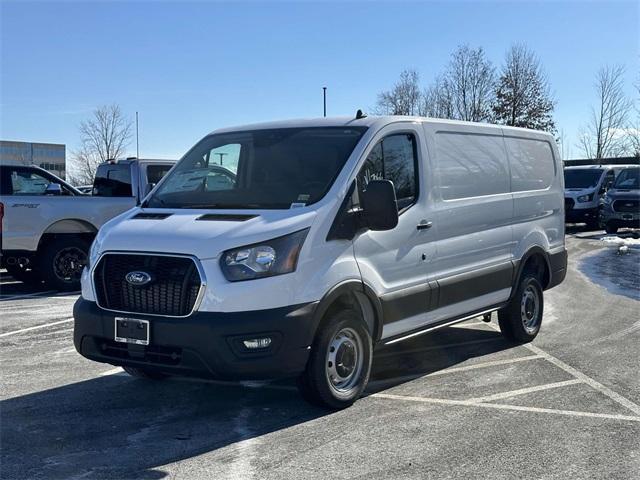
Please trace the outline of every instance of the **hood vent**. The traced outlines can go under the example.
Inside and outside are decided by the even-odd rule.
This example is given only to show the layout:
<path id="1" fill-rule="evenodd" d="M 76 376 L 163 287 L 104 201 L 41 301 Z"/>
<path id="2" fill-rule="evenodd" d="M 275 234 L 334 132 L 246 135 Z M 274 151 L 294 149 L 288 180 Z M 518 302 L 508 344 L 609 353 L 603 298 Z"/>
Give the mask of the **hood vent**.
<path id="1" fill-rule="evenodd" d="M 202 221 L 228 221 L 241 222 L 249 220 L 258 216 L 259 215 L 245 214 L 204 214 L 195 220 Z"/>
<path id="2" fill-rule="evenodd" d="M 166 218 L 172 215 L 172 213 L 157 213 L 145 212 L 141 212 L 130 218 L 133 219 L 138 219 L 157 220 L 161 220 Z"/>

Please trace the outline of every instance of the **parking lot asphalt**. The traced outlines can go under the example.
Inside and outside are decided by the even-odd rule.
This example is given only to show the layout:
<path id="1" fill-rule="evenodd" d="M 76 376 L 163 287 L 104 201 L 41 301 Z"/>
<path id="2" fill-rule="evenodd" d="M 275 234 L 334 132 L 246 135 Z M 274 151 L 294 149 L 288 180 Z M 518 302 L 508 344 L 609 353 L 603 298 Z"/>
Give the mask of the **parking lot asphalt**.
<path id="1" fill-rule="evenodd" d="M 603 478 L 640 479 L 640 302 L 624 291 L 629 282 L 610 288 L 616 281 L 597 269 L 583 268 L 593 256 L 609 254 L 618 263 L 614 273 L 628 280 L 638 271 L 638 254 L 622 257 L 598 245 L 598 234 L 575 231 L 567 236 L 569 270 L 565 283 L 545 293 L 545 313 L 541 332 L 532 344 L 515 346 L 504 341 L 497 330 L 495 314 L 491 325 L 476 319 L 376 351 L 372 379 L 367 395 L 345 411 L 331 412 L 304 404 L 290 381 L 271 383 L 226 383 L 176 379 L 158 382 L 131 378 L 113 366 L 91 362 L 76 354 L 72 341 L 71 309 L 77 295 L 31 290 L 3 275 L 0 294 L 0 352 L 1 366 L 0 435 L 2 460 L 0 475 L 3 479 L 72 478 L 205 478 L 209 479 L 444 478 Z"/>

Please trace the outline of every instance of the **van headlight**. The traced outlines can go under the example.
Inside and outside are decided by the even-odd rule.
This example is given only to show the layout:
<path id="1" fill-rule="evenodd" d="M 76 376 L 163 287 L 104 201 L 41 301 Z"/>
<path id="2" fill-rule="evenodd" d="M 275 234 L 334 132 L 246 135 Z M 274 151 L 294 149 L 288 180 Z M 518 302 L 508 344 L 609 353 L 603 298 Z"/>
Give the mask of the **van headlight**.
<path id="1" fill-rule="evenodd" d="M 579 196 L 577 197 L 577 201 L 582 203 L 591 201 L 593 198 L 593 193 L 591 194 Z"/>
<path id="2" fill-rule="evenodd" d="M 608 196 L 605 196 L 603 202 L 605 203 L 603 204 L 610 205 L 612 202 L 612 198 Z"/>
<path id="3" fill-rule="evenodd" d="M 221 257 L 220 264 L 223 274 L 227 280 L 233 282 L 267 277 L 289 273 L 295 271 L 300 251 L 309 230 L 308 228 L 291 234 L 263 242 L 225 251 Z"/>
<path id="4" fill-rule="evenodd" d="M 102 239 L 98 236 L 96 236 L 92 243 L 89 251 L 88 262 L 86 266 L 88 270 L 96 263 L 100 255 L 101 251 L 102 243 Z"/>

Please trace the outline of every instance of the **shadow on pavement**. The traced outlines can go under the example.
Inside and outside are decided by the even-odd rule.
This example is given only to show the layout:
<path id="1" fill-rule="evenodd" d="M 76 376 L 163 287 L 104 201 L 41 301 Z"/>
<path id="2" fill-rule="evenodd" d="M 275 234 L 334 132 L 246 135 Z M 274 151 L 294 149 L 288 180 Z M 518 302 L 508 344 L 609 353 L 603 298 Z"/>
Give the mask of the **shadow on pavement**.
<path id="1" fill-rule="evenodd" d="M 92 478 L 162 478 L 167 475 L 160 466 L 190 458 L 275 431 L 302 424 L 324 416 L 349 415 L 348 411 L 332 412 L 311 406 L 304 402 L 294 389 L 291 381 L 256 387 L 233 383 L 229 384 L 178 380 L 159 382 L 134 379 L 121 373 L 92 379 L 2 401 L 0 407 L 2 414 L 1 438 L 3 478 L 65 478 L 86 473 Z M 422 375 L 453 366 L 466 360 L 511 348 L 497 332 L 477 329 L 449 328 L 376 351 L 372 379 L 400 384 L 407 375 Z M 231 462 L 242 454 L 242 444 L 237 449 L 228 451 L 220 462 Z M 367 407 L 362 402 L 351 408 Z"/>

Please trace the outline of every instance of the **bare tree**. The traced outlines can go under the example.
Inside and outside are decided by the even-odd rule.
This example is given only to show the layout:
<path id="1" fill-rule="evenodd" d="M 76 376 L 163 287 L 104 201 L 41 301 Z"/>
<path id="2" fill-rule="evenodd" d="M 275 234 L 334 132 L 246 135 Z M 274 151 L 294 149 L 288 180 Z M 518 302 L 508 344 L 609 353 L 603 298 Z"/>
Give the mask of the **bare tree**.
<path id="1" fill-rule="evenodd" d="M 491 105 L 493 100 L 495 79 L 494 68 L 486 57 L 483 48 L 472 49 L 467 45 L 462 45 L 453 53 L 444 77 L 448 86 L 452 101 L 454 118 L 470 121 L 485 121 L 491 119 Z"/>
<path id="2" fill-rule="evenodd" d="M 446 78 L 442 76 L 437 76 L 432 83 L 424 91 L 422 95 L 422 100 L 419 114 L 423 116 L 448 119 L 454 118 L 454 110 L 451 89 Z"/>
<path id="3" fill-rule="evenodd" d="M 593 158 L 597 159 L 624 155 L 628 148 L 628 137 L 626 133 L 627 121 L 632 105 L 625 95 L 623 88 L 624 66 L 605 66 L 598 71 L 595 85 L 597 97 L 597 104 L 592 107 L 591 117 L 587 124 L 582 128 L 579 141 L 579 146 L 587 158 Z"/>
<path id="4" fill-rule="evenodd" d="M 92 118 L 81 122 L 79 127 L 80 133 L 81 147 L 73 153 L 73 166 L 75 171 L 72 177 L 77 184 L 92 184 L 97 166 L 104 161 L 124 156 L 132 135 L 132 123 L 124 117 L 118 104 L 99 106 L 93 113 Z"/>
<path id="5" fill-rule="evenodd" d="M 419 75 L 416 70 L 408 69 L 400 73 L 400 78 L 391 90 L 382 92 L 378 95 L 376 107 L 376 113 L 384 115 L 418 115 L 421 101 L 421 94 L 419 84 Z"/>
<path id="6" fill-rule="evenodd" d="M 493 111 L 495 122 L 507 125 L 542 130 L 555 133 L 555 125 L 552 117 L 554 102 L 550 95 L 548 81 L 537 56 L 523 44 L 515 44 L 508 50 L 496 89 Z"/>

